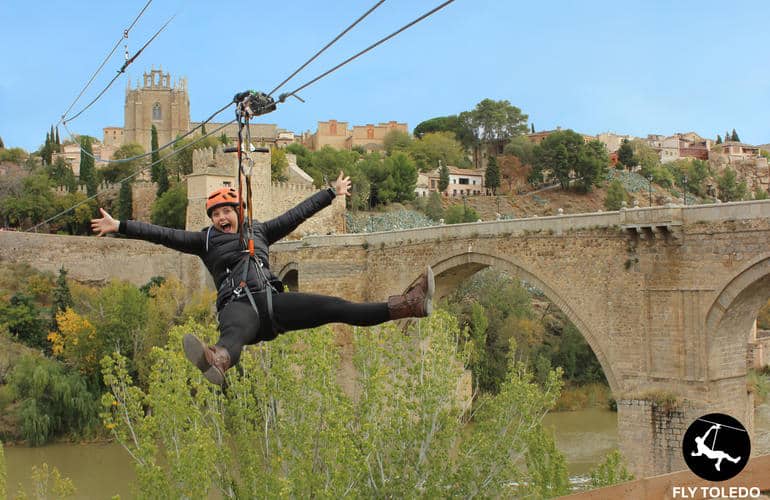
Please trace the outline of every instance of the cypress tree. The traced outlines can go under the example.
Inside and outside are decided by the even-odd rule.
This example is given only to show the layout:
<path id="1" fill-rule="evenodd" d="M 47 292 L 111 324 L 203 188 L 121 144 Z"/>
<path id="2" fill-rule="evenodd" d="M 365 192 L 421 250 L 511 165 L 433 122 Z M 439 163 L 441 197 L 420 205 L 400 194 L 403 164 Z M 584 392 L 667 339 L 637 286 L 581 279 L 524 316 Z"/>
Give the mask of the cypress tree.
<path id="1" fill-rule="evenodd" d="M 205 123 L 201 125 L 201 135 L 204 136 L 206 135 L 206 132 Z"/>
<path id="2" fill-rule="evenodd" d="M 159 182 L 159 174 L 161 167 L 159 160 L 160 160 L 160 155 L 158 151 L 159 146 L 158 141 L 158 135 L 157 130 L 155 125 L 153 123 L 151 130 L 151 160 L 152 164 L 151 171 L 151 182 Z"/>
<path id="3" fill-rule="evenodd" d="M 50 133 L 47 133 L 45 141 L 43 146 L 41 150 L 40 149 L 40 154 L 43 164 L 50 165 L 51 161 L 50 162 L 51 142 Z"/>
<path id="4" fill-rule="evenodd" d="M 722 139 L 721 135 L 717 134 L 719 135 L 717 135 L 716 144 L 722 144 Z"/>
<path id="5" fill-rule="evenodd" d="M 1 137 L 0 138 L 0 149 L 4 149 L 5 148 L 4 143 Z"/>
<path id="6" fill-rule="evenodd" d="M 167 171 L 164 165 L 161 164 L 158 176 L 158 187 L 156 193 L 157 197 L 159 197 L 163 194 L 169 189 L 170 185 Z"/>
<path id="7" fill-rule="evenodd" d="M 53 293 L 53 299 L 51 309 L 51 314 L 50 329 L 53 331 L 59 331 L 56 315 L 60 312 L 64 311 L 73 305 L 72 297 L 66 279 L 67 271 L 61 266 Z"/>
<path id="8" fill-rule="evenodd" d="M 732 130 L 731 139 L 730 139 L 731 141 L 740 142 L 740 139 L 735 129 L 734 128 Z"/>
<path id="9" fill-rule="evenodd" d="M 62 151 L 59 133 L 58 126 L 57 126 L 55 130 L 55 138 L 56 148 L 57 152 L 61 153 Z"/>
<path id="10" fill-rule="evenodd" d="M 534 122 L 533 124 L 532 122 L 531 127 L 531 133 L 534 134 L 535 132 Z"/>
<path id="11" fill-rule="evenodd" d="M 224 132 L 223 132 L 220 137 L 219 140 L 222 144 L 226 146 L 229 142 L 229 140 L 226 133 Z"/>
<path id="12" fill-rule="evenodd" d="M 494 194 L 496 194 L 496 190 L 500 185 L 500 177 L 499 170 L 495 156 L 490 156 L 488 162 L 487 168 L 485 174 L 485 179 L 486 187 L 492 189 Z"/>
<path id="13" fill-rule="evenodd" d="M 122 181 L 120 189 L 118 203 L 118 212 L 119 220 L 127 220 L 132 218 L 132 190 L 130 181 Z"/>
<path id="14" fill-rule="evenodd" d="M 444 164 L 440 167 L 439 174 L 439 191 L 444 192 L 448 188 L 450 179 L 449 171 L 448 166 Z"/>
<path id="15" fill-rule="evenodd" d="M 91 142 L 91 138 L 88 136 L 81 136 L 80 168 L 79 175 L 80 179 L 80 183 L 85 185 L 87 189 L 87 194 L 89 197 L 95 195 L 97 191 L 97 181 Z"/>

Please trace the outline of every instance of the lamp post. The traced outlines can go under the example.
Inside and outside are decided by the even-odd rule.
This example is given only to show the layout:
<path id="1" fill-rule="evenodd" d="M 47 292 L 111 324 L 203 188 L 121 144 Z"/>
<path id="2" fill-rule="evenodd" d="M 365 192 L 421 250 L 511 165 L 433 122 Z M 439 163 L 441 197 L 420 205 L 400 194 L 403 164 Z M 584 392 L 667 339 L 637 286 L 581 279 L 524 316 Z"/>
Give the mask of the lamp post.
<path id="1" fill-rule="evenodd" d="M 652 194 L 651 183 L 653 178 L 652 174 L 649 174 L 647 177 L 648 182 L 649 200 L 649 206 L 652 207 Z"/>

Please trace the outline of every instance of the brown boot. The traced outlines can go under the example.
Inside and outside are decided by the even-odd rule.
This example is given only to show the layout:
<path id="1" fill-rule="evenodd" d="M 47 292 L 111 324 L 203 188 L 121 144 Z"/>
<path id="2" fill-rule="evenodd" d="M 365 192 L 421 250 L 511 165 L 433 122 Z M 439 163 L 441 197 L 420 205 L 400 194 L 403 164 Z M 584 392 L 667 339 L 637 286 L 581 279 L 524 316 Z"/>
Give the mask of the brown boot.
<path id="1" fill-rule="evenodd" d="M 203 372 L 205 378 L 210 382 L 216 385 L 223 386 L 225 379 L 224 374 L 230 367 L 230 356 L 227 350 L 220 346 L 207 346 L 195 336 L 191 334 L 186 334 L 183 338 L 183 346 L 186 357 L 194 365 Z"/>
<path id="2" fill-rule="evenodd" d="M 424 317 L 429 315 L 432 310 L 432 299 L 435 289 L 435 282 L 432 269 L 428 266 L 426 272 L 419 277 L 416 283 L 409 287 L 403 295 L 391 296 L 388 299 L 388 307 L 391 320 L 412 317 Z"/>

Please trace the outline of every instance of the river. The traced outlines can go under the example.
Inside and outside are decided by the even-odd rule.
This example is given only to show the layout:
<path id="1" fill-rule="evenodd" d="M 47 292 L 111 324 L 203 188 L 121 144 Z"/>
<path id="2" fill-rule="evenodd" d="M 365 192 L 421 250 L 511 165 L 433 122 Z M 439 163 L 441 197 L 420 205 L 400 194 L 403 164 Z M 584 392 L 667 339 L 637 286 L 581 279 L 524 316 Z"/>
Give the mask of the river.
<path id="1" fill-rule="evenodd" d="M 69 477 L 77 489 L 76 499 L 107 499 L 117 494 L 124 498 L 131 498 L 131 484 L 135 477 L 133 464 L 124 449 L 116 444 L 57 444 L 38 448 L 18 447 L 6 447 L 5 452 L 8 471 L 8 490 L 13 498 L 21 482 L 27 493 L 31 493 L 30 473 L 32 466 L 39 466 L 44 463 L 57 467 L 65 477 Z M 552 413 L 546 416 L 544 425 L 554 430 L 557 446 L 567 459 L 569 472 L 573 478 L 587 475 L 609 452 L 617 447 L 617 414 L 606 410 L 588 409 L 578 411 Z M 770 404 L 765 404 L 757 408 L 755 415 L 755 434 L 752 444 L 752 455 L 770 453 Z"/>

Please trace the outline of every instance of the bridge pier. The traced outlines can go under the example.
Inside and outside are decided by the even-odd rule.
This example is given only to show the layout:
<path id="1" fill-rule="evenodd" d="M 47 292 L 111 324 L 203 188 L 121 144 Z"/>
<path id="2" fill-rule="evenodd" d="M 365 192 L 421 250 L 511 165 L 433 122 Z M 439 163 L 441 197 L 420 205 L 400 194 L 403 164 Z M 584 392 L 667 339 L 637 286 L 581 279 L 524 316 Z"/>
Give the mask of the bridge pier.
<path id="1" fill-rule="evenodd" d="M 630 471 L 638 478 L 648 477 L 687 469 L 682 450 L 683 437 L 690 424 L 698 418 L 710 413 L 725 413 L 738 419 L 747 429 L 753 438 L 754 418 L 754 399 L 752 394 L 745 392 L 745 378 L 738 382 L 742 387 L 735 387 L 736 381 L 715 384 L 732 395 L 724 394 L 720 398 L 704 401 L 674 398 L 668 393 L 661 393 L 657 396 L 653 393 L 642 399 L 625 399 L 617 401 L 619 449 L 628 463 Z"/>

